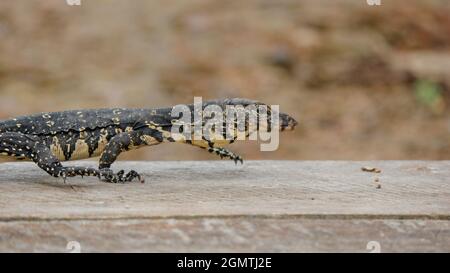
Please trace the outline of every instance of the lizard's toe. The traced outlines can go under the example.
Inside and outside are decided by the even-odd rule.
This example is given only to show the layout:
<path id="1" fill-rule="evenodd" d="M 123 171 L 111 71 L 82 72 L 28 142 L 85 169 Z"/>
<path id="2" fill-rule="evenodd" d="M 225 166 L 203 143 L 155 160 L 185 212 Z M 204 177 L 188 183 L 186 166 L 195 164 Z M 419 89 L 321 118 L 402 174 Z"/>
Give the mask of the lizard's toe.
<path id="1" fill-rule="evenodd" d="M 100 172 L 99 179 L 104 182 L 111 183 L 116 183 L 121 182 L 118 180 L 120 180 L 118 175 L 114 173 L 111 169 L 101 169 Z"/>
<path id="2" fill-rule="evenodd" d="M 112 170 L 108 169 L 102 169 L 101 172 L 101 180 L 105 182 L 114 183 L 121 183 L 130 182 L 136 178 L 141 182 L 144 183 L 144 180 L 139 173 L 133 170 L 129 172 L 125 175 L 125 171 L 123 170 L 122 170 L 115 174 Z"/>
<path id="3" fill-rule="evenodd" d="M 74 177 L 78 175 L 81 176 L 99 176 L 99 174 L 98 170 L 92 168 L 74 167 L 61 167 L 55 174 L 54 176 L 63 178 L 65 182 L 68 177 Z"/>

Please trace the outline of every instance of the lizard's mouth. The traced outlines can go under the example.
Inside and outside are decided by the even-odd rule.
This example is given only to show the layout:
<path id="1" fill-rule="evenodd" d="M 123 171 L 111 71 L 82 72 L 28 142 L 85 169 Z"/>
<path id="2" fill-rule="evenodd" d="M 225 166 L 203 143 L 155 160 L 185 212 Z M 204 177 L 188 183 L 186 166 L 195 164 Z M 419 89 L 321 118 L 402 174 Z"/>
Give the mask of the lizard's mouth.
<path id="1" fill-rule="evenodd" d="M 280 130 L 283 131 L 289 131 L 294 130 L 298 123 L 295 119 L 288 115 L 283 113 L 280 113 Z"/>

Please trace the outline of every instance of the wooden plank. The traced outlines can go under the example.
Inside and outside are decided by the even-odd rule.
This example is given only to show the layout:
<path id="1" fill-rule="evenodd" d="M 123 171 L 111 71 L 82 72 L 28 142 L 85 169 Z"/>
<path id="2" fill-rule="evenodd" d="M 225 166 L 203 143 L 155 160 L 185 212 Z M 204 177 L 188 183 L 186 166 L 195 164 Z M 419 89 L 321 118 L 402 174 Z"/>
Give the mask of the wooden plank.
<path id="1" fill-rule="evenodd" d="M 293 217 L 281 218 L 246 217 L 216 218 L 201 217 L 190 219 L 106 220 L 50 221 L 24 221 L 0 222 L 0 252 L 67 252 L 66 247 L 69 242 L 75 241 L 79 244 L 81 252 L 370 252 L 377 249 L 381 252 L 450 252 L 450 221 L 434 220 L 377 220 L 305 219 Z"/>
<path id="2" fill-rule="evenodd" d="M 191 216 L 274 215 L 290 215 L 319 217 L 344 216 L 363 218 L 409 218 L 426 217 L 444 220 L 450 217 L 450 161 L 391 161 L 369 162 L 321 161 L 249 161 L 237 166 L 228 161 L 200 161 L 196 162 L 120 162 L 115 165 L 116 169 L 136 169 L 146 176 L 147 183 L 113 184 L 101 183 L 95 178 L 72 178 L 65 185 L 61 179 L 52 178 L 30 163 L 0 163 L 0 221 L 39 219 L 82 219 L 147 218 Z M 379 174 L 363 172 L 360 168 L 367 165 L 376 166 L 383 171 Z M 91 166 L 96 162 L 84 161 L 71 164 Z M 380 181 L 381 189 L 374 181 L 377 176 Z"/>

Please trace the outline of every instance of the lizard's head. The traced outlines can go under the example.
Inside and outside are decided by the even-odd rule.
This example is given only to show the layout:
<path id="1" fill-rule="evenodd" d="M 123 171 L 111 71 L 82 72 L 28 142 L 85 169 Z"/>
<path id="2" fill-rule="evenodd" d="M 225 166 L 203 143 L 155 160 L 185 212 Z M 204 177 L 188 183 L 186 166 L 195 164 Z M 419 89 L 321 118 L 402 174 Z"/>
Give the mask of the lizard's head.
<path id="1" fill-rule="evenodd" d="M 264 105 L 268 107 L 269 111 L 271 111 L 271 110 L 270 106 L 260 102 L 253 100 L 246 99 L 242 98 L 234 98 L 230 99 L 226 99 L 213 102 L 219 102 L 219 103 L 223 108 L 227 105 L 241 105 L 245 107 L 249 106 L 250 105 L 254 105 L 258 106 L 260 105 Z M 283 113 L 279 113 L 279 127 L 280 131 L 290 130 L 294 130 L 294 129 L 298 123 L 295 119 L 287 114 Z M 271 117 L 269 114 L 268 118 L 268 122 L 270 122 Z"/>

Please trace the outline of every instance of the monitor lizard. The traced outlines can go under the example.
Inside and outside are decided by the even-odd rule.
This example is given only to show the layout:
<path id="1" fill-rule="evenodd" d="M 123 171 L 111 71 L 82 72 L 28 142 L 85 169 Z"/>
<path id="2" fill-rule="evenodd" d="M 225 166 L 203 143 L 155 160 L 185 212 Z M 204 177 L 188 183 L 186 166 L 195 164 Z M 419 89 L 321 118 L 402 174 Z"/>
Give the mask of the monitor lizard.
<path id="1" fill-rule="evenodd" d="M 31 160 L 50 175 L 64 178 L 78 176 L 96 176 L 103 181 L 115 183 L 131 181 L 136 178 L 143 182 L 143 177 L 137 172 L 133 170 L 126 173 L 122 170 L 116 173 L 111 170 L 111 166 L 120 153 L 133 149 L 169 142 L 181 142 L 200 147 L 223 158 L 226 157 L 242 164 L 242 158 L 222 146 L 234 142 L 235 139 L 216 141 L 212 139 L 191 140 L 187 139 L 175 139 L 171 133 L 172 126 L 178 119 L 171 116 L 172 107 L 155 109 L 131 109 L 123 108 L 78 110 L 42 113 L 0 121 L 0 155 L 12 157 L 23 160 Z M 223 108 L 227 105 L 240 105 L 247 106 L 251 104 L 265 105 L 249 99 L 234 98 L 204 102 L 201 109 L 208 105 L 216 104 Z M 98 168 L 63 166 L 61 162 L 88 158 L 100 156 Z M 279 131 L 292 129 L 298 124 L 293 118 L 286 114 L 280 113 Z M 190 104 L 189 109 L 194 110 L 194 105 Z M 248 134 L 248 124 L 246 124 L 247 136 Z"/>

